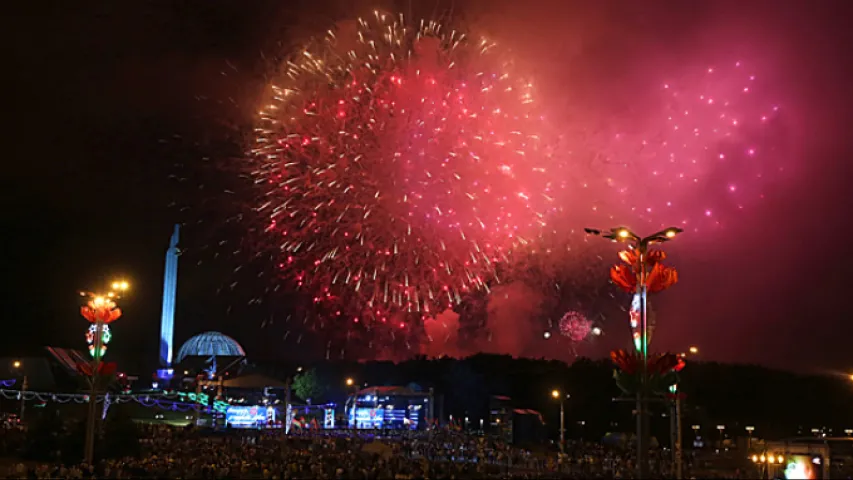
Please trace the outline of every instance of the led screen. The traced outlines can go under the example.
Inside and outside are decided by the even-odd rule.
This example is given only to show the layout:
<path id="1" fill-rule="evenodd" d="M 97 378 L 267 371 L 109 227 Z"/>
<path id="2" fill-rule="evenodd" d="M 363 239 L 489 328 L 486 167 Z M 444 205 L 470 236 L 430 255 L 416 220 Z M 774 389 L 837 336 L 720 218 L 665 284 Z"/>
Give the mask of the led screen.
<path id="1" fill-rule="evenodd" d="M 784 479 L 811 480 L 822 479 L 822 460 L 820 456 L 790 455 L 785 460 Z"/>
<path id="2" fill-rule="evenodd" d="M 271 421 L 275 421 L 275 412 L 272 407 L 250 406 L 229 406 L 226 410 L 226 423 L 231 426 L 237 428 L 257 427 L 266 425 Z"/>

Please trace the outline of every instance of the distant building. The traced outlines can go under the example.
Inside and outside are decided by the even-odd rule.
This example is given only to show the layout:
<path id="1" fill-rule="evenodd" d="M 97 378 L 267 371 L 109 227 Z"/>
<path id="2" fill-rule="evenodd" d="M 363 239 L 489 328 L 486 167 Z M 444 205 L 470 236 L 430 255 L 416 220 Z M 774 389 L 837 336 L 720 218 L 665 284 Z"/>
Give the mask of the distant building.
<path id="1" fill-rule="evenodd" d="M 545 424 L 541 413 L 534 410 L 513 408 L 512 399 L 506 396 L 491 396 L 490 401 L 490 411 L 489 420 L 490 430 L 492 434 L 507 442 L 515 444 L 534 444 L 543 442 L 546 438 Z"/>
<path id="2" fill-rule="evenodd" d="M 496 395 L 491 397 L 489 407 L 490 411 L 489 420 L 490 430 L 492 434 L 507 442 L 512 442 L 512 401 L 510 397 Z"/>

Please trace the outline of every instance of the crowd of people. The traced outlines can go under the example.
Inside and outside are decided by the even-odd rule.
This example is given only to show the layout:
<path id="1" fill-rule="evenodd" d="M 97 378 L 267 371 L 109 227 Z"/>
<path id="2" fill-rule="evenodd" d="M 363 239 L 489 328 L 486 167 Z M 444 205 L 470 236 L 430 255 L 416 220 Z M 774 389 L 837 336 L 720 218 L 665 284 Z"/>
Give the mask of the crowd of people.
<path id="1" fill-rule="evenodd" d="M 569 442 L 564 455 L 537 453 L 514 447 L 498 439 L 447 429 L 401 433 L 310 430 L 286 435 L 280 430 L 268 430 L 213 432 L 157 426 L 145 428 L 140 456 L 104 460 L 92 465 L 43 464 L 26 466 L 22 464 L 12 465 L 6 478 L 52 479 L 57 478 L 84 479 L 160 478 L 167 479 L 319 479 L 400 480 L 422 478 L 631 478 L 634 465 L 629 451 L 607 448 L 600 444 L 585 442 Z M 653 455 L 652 470 L 656 478 L 666 478 L 669 466 L 664 455 Z"/>

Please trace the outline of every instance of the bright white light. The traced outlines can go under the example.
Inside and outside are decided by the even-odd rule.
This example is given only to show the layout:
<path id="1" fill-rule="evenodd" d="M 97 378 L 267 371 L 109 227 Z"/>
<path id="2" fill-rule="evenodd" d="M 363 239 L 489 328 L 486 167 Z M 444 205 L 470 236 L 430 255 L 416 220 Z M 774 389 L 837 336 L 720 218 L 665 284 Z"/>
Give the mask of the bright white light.
<path id="1" fill-rule="evenodd" d="M 545 339 L 549 339 L 551 337 L 551 333 L 546 331 L 547 332 L 544 332 L 543 336 Z"/>

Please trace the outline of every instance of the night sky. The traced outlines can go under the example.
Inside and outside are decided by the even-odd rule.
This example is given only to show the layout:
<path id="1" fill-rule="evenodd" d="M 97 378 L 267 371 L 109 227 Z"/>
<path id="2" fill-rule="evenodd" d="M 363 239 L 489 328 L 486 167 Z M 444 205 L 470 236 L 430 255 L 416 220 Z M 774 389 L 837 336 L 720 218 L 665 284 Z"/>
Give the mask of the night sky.
<path id="1" fill-rule="evenodd" d="M 94 289 L 115 276 L 124 276 L 133 283 L 132 294 L 121 303 L 126 315 L 115 325 L 110 356 L 135 368 L 149 367 L 156 359 L 164 254 L 174 222 L 187 222 L 177 299 L 177 342 L 203 330 L 219 330 L 233 336 L 259 358 L 286 359 L 301 355 L 321 356 L 306 344 L 296 349 L 259 327 L 264 319 L 287 310 L 287 301 L 259 309 L 227 308 L 241 301 L 216 290 L 228 281 L 229 264 L 197 266 L 196 251 L 214 241 L 215 216 L 181 208 L 197 201 L 199 179 L 215 174 L 202 158 L 218 150 L 240 152 L 237 131 L 247 125 L 264 82 L 264 52 L 276 52 L 335 21 L 364 11 L 354 2 L 190 1 L 131 4 L 123 2 L 16 2 L 8 7 L 3 74 L 7 97 L 3 187 L 4 352 L 23 355 L 45 345 L 83 347 L 86 323 L 77 313 L 80 289 Z M 617 65 L 642 65 L 650 49 L 675 59 L 699 51 L 745 51 L 761 57 L 792 105 L 791 164 L 787 178 L 767 188 L 765 199 L 713 234 L 680 237 L 671 247 L 671 262 L 681 272 L 681 283 L 660 299 L 661 316 L 655 342 L 660 349 L 682 350 L 688 345 L 699 345 L 704 359 L 755 363 L 798 370 L 836 372 L 853 370 L 853 323 L 848 310 L 851 263 L 849 214 L 851 169 L 850 105 L 851 39 L 842 2 L 657 2 L 642 8 L 615 1 L 606 9 L 528 1 L 523 12 L 508 1 L 480 5 L 455 2 L 454 12 L 512 38 L 536 65 L 535 72 L 557 84 L 570 60 L 578 76 L 619 75 Z M 611 319 L 606 342 L 580 349 L 583 355 L 601 356 L 612 346 L 628 346 L 626 319 Z M 451 6 L 431 3 L 425 15 Z"/>

